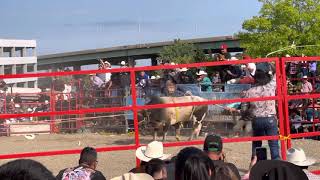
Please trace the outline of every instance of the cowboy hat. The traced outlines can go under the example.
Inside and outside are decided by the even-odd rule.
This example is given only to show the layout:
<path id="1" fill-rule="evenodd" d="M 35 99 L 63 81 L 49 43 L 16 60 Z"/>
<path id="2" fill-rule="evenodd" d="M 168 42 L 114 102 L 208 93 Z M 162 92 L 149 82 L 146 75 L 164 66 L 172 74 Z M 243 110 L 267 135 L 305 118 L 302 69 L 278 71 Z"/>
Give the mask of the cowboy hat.
<path id="1" fill-rule="evenodd" d="M 111 66 L 111 65 L 108 61 L 104 61 L 104 65 L 105 64 L 109 66 Z"/>
<path id="2" fill-rule="evenodd" d="M 201 70 L 200 69 L 199 73 L 195 73 L 199 76 L 202 75 L 207 75 L 207 73 L 205 71 Z"/>
<path id="3" fill-rule="evenodd" d="M 235 60 L 239 60 L 239 59 L 235 57 L 231 57 L 230 61 L 231 59 L 231 61 Z"/>
<path id="4" fill-rule="evenodd" d="M 25 138 L 29 140 L 31 140 L 35 139 L 35 135 L 33 134 L 28 134 L 24 135 Z"/>
<path id="5" fill-rule="evenodd" d="M 152 81 L 153 80 L 157 78 L 155 76 L 151 76 Z"/>
<path id="6" fill-rule="evenodd" d="M 121 61 L 121 63 L 120 64 L 124 66 L 126 64 L 125 61 Z"/>
<path id="7" fill-rule="evenodd" d="M 148 174 L 144 173 L 135 173 L 137 174 L 131 173 L 127 173 L 123 175 L 118 177 L 113 178 L 110 180 L 153 180 L 153 177 Z"/>
<path id="8" fill-rule="evenodd" d="M 180 72 L 185 72 L 189 70 L 185 67 L 183 68 L 182 69 L 181 67 Z"/>
<path id="9" fill-rule="evenodd" d="M 164 154 L 163 151 L 163 146 L 162 142 L 156 141 L 154 141 L 150 143 L 146 145 L 148 146 L 143 146 L 139 147 L 136 151 L 136 157 L 142 161 L 147 162 L 151 160 L 152 159 L 157 158 L 163 160 L 167 159 L 172 155 L 170 154 Z"/>
<path id="10" fill-rule="evenodd" d="M 304 77 L 303 75 L 303 79 L 307 79 L 309 77 L 305 75 Z"/>
<path id="11" fill-rule="evenodd" d="M 304 150 L 300 148 L 291 148 L 287 150 L 287 161 L 294 164 L 298 166 L 308 166 L 313 165 L 316 161 L 316 160 L 312 158 L 306 157 Z"/>

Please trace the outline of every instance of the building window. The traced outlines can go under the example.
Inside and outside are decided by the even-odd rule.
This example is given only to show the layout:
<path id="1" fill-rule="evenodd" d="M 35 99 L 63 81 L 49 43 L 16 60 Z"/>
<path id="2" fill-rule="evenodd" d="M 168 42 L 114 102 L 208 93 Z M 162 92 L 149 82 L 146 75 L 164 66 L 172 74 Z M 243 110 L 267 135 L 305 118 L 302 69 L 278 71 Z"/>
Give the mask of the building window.
<path id="1" fill-rule="evenodd" d="M 24 73 L 23 69 L 23 65 L 16 65 L 16 74 L 23 74 Z"/>
<path id="2" fill-rule="evenodd" d="M 19 82 L 21 83 L 17 83 L 17 87 L 22 87 L 23 89 L 25 82 Z"/>
<path id="3" fill-rule="evenodd" d="M 5 65 L 4 68 L 4 74 L 7 75 L 12 74 L 12 65 Z"/>
<path id="4" fill-rule="evenodd" d="M 28 84 L 28 88 L 35 88 L 35 82 L 33 81 L 29 81 Z"/>
<path id="5" fill-rule="evenodd" d="M 27 72 L 34 72 L 34 65 L 36 64 L 27 64 Z"/>

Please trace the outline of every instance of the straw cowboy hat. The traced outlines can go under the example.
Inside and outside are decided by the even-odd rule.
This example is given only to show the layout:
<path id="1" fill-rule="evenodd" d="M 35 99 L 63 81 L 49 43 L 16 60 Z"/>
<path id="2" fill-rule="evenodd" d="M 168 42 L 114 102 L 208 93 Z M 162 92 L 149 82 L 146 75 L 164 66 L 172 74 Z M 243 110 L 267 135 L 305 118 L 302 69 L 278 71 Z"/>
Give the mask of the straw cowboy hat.
<path id="1" fill-rule="evenodd" d="M 157 158 L 163 160 L 167 159 L 172 155 L 170 154 L 164 154 L 163 150 L 163 146 L 162 142 L 156 141 L 154 141 L 150 143 L 146 146 L 143 146 L 139 147 L 136 151 L 136 157 L 142 161 L 147 162 L 151 160 L 152 159 Z"/>
<path id="2" fill-rule="evenodd" d="M 127 173 L 123 175 L 118 177 L 113 178 L 110 180 L 153 180 L 153 177 L 148 174 L 144 173 L 135 173 L 137 174 L 131 173 Z"/>
<path id="3" fill-rule="evenodd" d="M 199 73 L 195 73 L 199 76 L 202 75 L 207 75 L 207 73 L 205 71 L 201 70 L 200 69 Z"/>
<path id="4" fill-rule="evenodd" d="M 291 148 L 287 150 L 287 161 L 294 164 L 298 166 L 308 166 L 313 165 L 316 161 L 315 159 L 308 157 L 306 157 L 304 150 L 300 148 Z"/>

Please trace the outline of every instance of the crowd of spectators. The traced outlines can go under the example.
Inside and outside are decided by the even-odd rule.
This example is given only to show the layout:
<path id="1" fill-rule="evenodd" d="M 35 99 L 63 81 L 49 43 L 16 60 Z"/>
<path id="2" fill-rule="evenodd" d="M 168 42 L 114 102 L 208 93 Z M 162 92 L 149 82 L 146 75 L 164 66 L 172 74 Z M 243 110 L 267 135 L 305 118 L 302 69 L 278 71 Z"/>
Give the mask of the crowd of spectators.
<path id="1" fill-rule="evenodd" d="M 134 168 L 121 176 L 112 178 L 111 180 L 205 180 L 309 180 L 315 180 L 320 178 L 319 176 L 308 171 L 308 167 L 316 163 L 315 159 L 306 156 L 305 152 L 300 148 L 291 148 L 287 150 L 287 160 L 270 160 L 262 159 L 256 155 L 252 157 L 248 171 L 244 172 L 239 170 L 232 162 L 228 162 L 226 155 L 223 148 L 223 142 L 221 137 L 217 135 L 208 135 L 204 142 L 202 150 L 195 147 L 188 147 L 184 148 L 174 156 L 170 154 L 165 154 L 163 144 L 157 141 L 153 141 L 145 146 L 142 146 L 136 150 L 136 156 L 141 162 L 139 167 Z M 38 162 L 31 160 L 24 159 L 16 160 L 3 164 L 0 168 L 0 179 L 5 180 L 55 180 L 106 180 L 104 174 L 98 170 L 98 153 L 93 147 L 85 147 L 81 152 L 79 161 L 77 165 L 73 167 L 68 167 L 61 170 L 56 177 L 44 166 Z"/>

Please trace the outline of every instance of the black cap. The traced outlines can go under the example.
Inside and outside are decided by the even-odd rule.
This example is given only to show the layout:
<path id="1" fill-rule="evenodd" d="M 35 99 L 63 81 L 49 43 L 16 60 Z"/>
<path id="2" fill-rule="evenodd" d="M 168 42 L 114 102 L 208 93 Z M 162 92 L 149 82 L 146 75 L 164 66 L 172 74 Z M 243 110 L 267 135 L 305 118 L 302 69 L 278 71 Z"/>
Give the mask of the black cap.
<path id="1" fill-rule="evenodd" d="M 205 140 L 204 143 L 204 145 L 203 150 L 207 152 L 221 152 L 223 147 L 222 138 L 220 136 L 216 135 L 208 135 Z"/>

